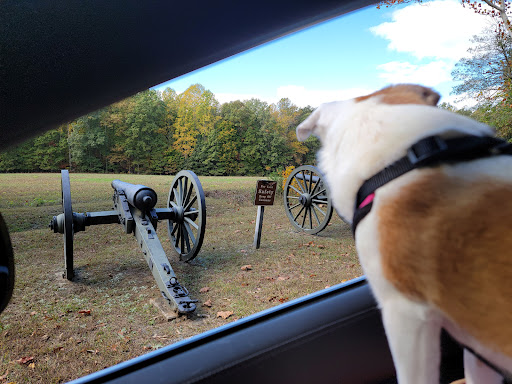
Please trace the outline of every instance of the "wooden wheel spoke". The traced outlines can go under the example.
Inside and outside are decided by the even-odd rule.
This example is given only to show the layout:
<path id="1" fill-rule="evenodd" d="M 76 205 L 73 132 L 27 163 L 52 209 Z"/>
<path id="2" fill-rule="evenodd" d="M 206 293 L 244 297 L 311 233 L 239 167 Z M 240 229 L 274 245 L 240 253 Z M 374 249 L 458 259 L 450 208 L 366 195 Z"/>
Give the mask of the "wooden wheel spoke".
<path id="1" fill-rule="evenodd" d="M 293 186 L 290 184 L 289 187 L 290 188 L 292 189 L 300 195 L 301 195 L 304 193 L 298 190 Z"/>
<path id="2" fill-rule="evenodd" d="M 295 208 L 296 208 L 296 207 L 301 205 L 301 203 L 298 203 L 292 206 L 289 206 L 290 211 L 291 210 Z"/>
<path id="3" fill-rule="evenodd" d="M 199 229 L 199 226 L 195 223 L 190 218 L 186 217 L 184 218 L 185 222 L 186 222 L 191 225 L 197 230 Z"/>
<path id="4" fill-rule="evenodd" d="M 301 183 L 300 179 L 297 178 L 295 174 L 294 176 L 294 179 L 299 187 L 301 191 L 298 191 L 298 190 L 294 188 L 299 194 L 302 194 L 306 192 L 304 188 L 302 183 Z M 291 184 L 289 186 L 293 188 Z"/>
<path id="5" fill-rule="evenodd" d="M 179 248 L 179 244 L 180 236 L 181 235 L 179 225 L 175 225 L 175 229 L 176 229 L 175 233 L 174 242 L 174 246 L 177 248 Z"/>
<path id="6" fill-rule="evenodd" d="M 195 195 L 187 204 L 184 209 L 185 212 L 187 213 L 191 207 L 197 200 L 197 195 Z"/>
<path id="7" fill-rule="evenodd" d="M 190 198 L 191 195 L 193 190 L 193 186 L 189 184 L 188 189 L 186 189 L 183 205 L 186 206 L 188 205 Z M 187 210 L 187 209 L 188 208 L 184 209 Z M 187 188 L 187 183 L 186 186 Z"/>
<path id="8" fill-rule="evenodd" d="M 316 182 L 314 187 L 311 192 L 311 196 L 312 194 L 314 197 L 315 193 L 315 192 L 319 185 L 321 180 L 322 179 L 318 178 L 317 182 Z"/>
<path id="9" fill-rule="evenodd" d="M 301 225 L 304 229 L 305 223 L 307 216 L 308 209 L 306 207 L 304 214 L 302 218 L 302 225 Z"/>
<path id="10" fill-rule="evenodd" d="M 183 179 L 181 178 L 179 179 L 178 180 L 178 185 L 179 197 L 178 204 L 181 206 L 183 206 Z"/>
<path id="11" fill-rule="evenodd" d="M 183 232 L 183 225 L 180 225 L 179 227 L 180 237 L 181 242 L 180 240 L 181 247 L 180 245 L 181 253 L 184 253 L 185 246 L 184 242 L 185 234 Z"/>
<path id="12" fill-rule="evenodd" d="M 325 188 L 323 189 L 322 190 L 318 192 L 311 196 L 313 197 L 311 198 L 315 198 L 319 195 L 327 191 L 326 190 Z"/>
<path id="13" fill-rule="evenodd" d="M 294 216 L 294 221 L 296 221 L 298 217 L 302 212 L 304 210 L 304 206 L 302 206 L 302 207 L 295 217 Z"/>
<path id="14" fill-rule="evenodd" d="M 196 242 L 196 240 L 194 234 L 192 230 L 187 222 L 183 222 L 184 226 L 193 244 L 197 243 Z"/>
<path id="15" fill-rule="evenodd" d="M 185 223 L 183 223 L 182 228 L 182 236 L 185 240 L 186 251 L 187 253 L 190 252 L 191 248 L 189 238 L 189 231 L 188 233 L 186 226 L 185 228 Z"/>
<path id="16" fill-rule="evenodd" d="M 310 170 L 309 175 L 309 184 L 308 189 L 307 189 L 309 194 L 311 194 L 312 188 L 313 178 L 313 174 Z"/>
<path id="17" fill-rule="evenodd" d="M 178 229 L 178 225 L 174 225 L 172 230 L 171 232 L 171 236 L 175 236 L 176 230 Z"/>
<path id="18" fill-rule="evenodd" d="M 170 201 L 172 203 L 174 201 L 177 207 L 179 204 L 179 194 L 175 187 L 173 187 L 173 195 L 174 199 Z"/>
<path id="19" fill-rule="evenodd" d="M 312 205 L 312 210 L 313 212 L 318 225 L 322 224 L 321 223 L 319 219 L 315 209 L 314 210 L 315 205 Z"/>
<path id="20" fill-rule="evenodd" d="M 325 216 L 327 215 L 327 212 L 322 211 L 318 205 L 314 204 L 312 205 Z"/>

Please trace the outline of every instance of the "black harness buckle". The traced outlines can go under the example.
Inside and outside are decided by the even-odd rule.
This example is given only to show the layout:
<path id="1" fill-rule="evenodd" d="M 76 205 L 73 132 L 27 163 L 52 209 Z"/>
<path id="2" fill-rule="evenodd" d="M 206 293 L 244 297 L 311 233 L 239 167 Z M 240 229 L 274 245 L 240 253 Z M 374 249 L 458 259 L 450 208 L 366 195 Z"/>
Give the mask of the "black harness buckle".
<path id="1" fill-rule="evenodd" d="M 442 154 L 447 151 L 448 147 L 447 143 L 439 136 L 431 136 L 417 142 L 417 143 L 411 146 L 407 151 L 407 157 L 412 165 L 415 166 L 423 165 L 427 163 L 431 160 L 437 160 L 440 156 Z"/>

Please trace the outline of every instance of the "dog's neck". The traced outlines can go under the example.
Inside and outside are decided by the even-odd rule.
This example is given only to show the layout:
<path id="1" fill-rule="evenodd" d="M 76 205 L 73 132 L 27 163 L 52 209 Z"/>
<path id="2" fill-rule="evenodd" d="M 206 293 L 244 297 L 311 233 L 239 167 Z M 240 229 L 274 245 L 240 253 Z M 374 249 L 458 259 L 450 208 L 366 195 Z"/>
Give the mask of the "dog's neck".
<path id="1" fill-rule="evenodd" d="M 444 138 L 456 137 L 467 134 L 480 135 L 492 135 L 493 131 L 488 126 L 454 113 L 434 107 L 415 105 L 391 105 L 381 104 L 374 100 L 369 100 L 354 104 L 351 115 L 342 117 L 334 121 L 322 141 L 322 148 L 319 153 L 319 164 L 331 189 L 337 190 L 332 198 L 333 204 L 339 214 L 348 222 L 352 221 L 357 190 L 365 181 L 388 165 L 405 155 L 408 148 L 417 141 L 427 136 L 438 135 Z"/>

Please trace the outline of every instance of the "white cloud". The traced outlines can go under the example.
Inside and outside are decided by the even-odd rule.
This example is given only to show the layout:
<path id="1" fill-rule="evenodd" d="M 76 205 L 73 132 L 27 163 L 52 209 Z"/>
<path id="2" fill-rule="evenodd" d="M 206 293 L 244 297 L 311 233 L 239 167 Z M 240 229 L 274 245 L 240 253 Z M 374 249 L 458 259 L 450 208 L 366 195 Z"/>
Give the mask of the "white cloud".
<path id="1" fill-rule="evenodd" d="M 388 48 L 398 52 L 409 53 L 419 59 L 427 58 L 450 59 L 456 61 L 465 56 L 470 45 L 470 38 L 474 35 L 479 34 L 488 23 L 488 19 L 480 15 L 475 14 L 471 9 L 462 7 L 458 1 L 450 0 L 428 2 L 423 4 L 414 4 L 392 12 L 392 21 L 383 23 L 369 29 L 376 35 L 389 40 Z"/>
<path id="2" fill-rule="evenodd" d="M 423 65 L 418 65 L 405 61 L 395 61 L 382 64 L 377 66 L 377 70 L 382 71 L 378 76 L 390 84 L 403 83 L 419 83 L 430 87 L 434 87 L 444 82 L 451 81 L 451 72 L 454 66 L 453 62 L 449 62 L 441 60 L 437 60 Z"/>
<path id="3" fill-rule="evenodd" d="M 371 93 L 375 89 L 356 88 L 333 90 L 322 90 L 308 89 L 304 86 L 292 85 L 279 86 L 276 90 L 274 95 L 266 96 L 251 94 L 217 93 L 214 95 L 220 103 L 224 103 L 237 100 L 248 100 L 252 98 L 256 98 L 271 104 L 276 103 L 282 98 L 286 98 L 291 99 L 292 103 L 300 107 L 310 106 L 317 107 L 322 103 L 337 100 L 344 100 Z"/>
<path id="4" fill-rule="evenodd" d="M 269 103 L 274 103 L 276 102 L 275 98 L 271 97 L 272 98 L 261 97 L 260 95 L 252 94 L 230 93 L 215 93 L 216 98 L 221 104 L 233 101 L 240 100 L 240 101 L 249 100 L 254 98 Z"/>
<path id="5" fill-rule="evenodd" d="M 316 107 L 323 103 L 338 100 L 344 100 L 371 93 L 373 90 L 362 88 L 356 88 L 332 90 L 321 90 L 307 89 L 304 86 L 289 85 L 278 87 L 277 92 L 277 96 L 278 100 L 282 98 L 288 98 L 296 105 L 303 107 L 308 105 Z"/>

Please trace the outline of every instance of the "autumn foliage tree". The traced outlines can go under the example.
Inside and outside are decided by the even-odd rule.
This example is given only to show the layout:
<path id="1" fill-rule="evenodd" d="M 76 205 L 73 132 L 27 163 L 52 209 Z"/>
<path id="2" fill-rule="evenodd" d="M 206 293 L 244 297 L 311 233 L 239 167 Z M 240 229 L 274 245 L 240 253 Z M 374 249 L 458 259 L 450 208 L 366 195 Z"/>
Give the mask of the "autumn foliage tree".
<path id="1" fill-rule="evenodd" d="M 306 161 L 310 164 L 314 163 L 318 140 L 313 138 L 304 143 L 298 143 L 295 137 L 295 127 L 312 112 L 313 107 L 299 108 L 288 99 L 283 99 L 274 105 L 255 99 L 219 104 L 213 93 L 200 84 L 194 84 L 180 94 L 169 88 L 161 92 L 148 90 L 82 117 L 0 154 L 0 172 L 39 171 L 56 171 L 65 167 L 81 172 L 115 172 L 172 174 L 182 169 L 190 169 L 201 175 L 259 175 L 277 173 L 289 166 L 297 166 Z"/>

